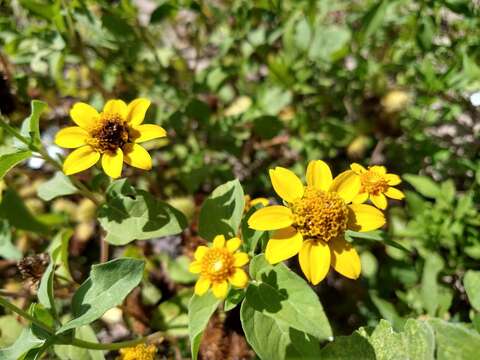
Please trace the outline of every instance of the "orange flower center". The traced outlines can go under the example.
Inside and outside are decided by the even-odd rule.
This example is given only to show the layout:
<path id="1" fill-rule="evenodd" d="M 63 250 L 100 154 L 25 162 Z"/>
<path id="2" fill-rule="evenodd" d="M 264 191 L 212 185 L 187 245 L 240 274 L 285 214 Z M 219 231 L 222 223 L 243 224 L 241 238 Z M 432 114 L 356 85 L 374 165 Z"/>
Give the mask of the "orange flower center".
<path id="1" fill-rule="evenodd" d="M 360 192 L 366 192 L 372 194 L 378 195 L 379 193 L 383 193 L 387 191 L 389 186 L 383 175 L 371 170 L 368 170 L 360 175 L 361 183 L 361 187 Z"/>
<path id="2" fill-rule="evenodd" d="M 98 151 L 102 153 L 107 152 L 115 152 L 119 148 L 123 148 L 124 145 L 129 142 L 130 138 L 129 129 L 126 123 L 120 115 L 115 113 L 101 113 L 98 124 L 94 128 L 90 130 L 90 137 L 87 142 L 90 145 Z"/>
<path id="3" fill-rule="evenodd" d="M 324 241 L 329 241 L 334 239 L 338 236 L 343 234 L 347 227 L 348 215 L 348 208 L 343 199 L 337 193 L 318 190 L 312 187 L 306 187 L 303 198 L 296 201 L 292 204 L 292 209 L 294 216 L 294 226 L 304 237 L 314 239 L 320 239 Z"/>
<path id="4" fill-rule="evenodd" d="M 134 347 L 124 348 L 120 349 L 120 355 L 119 360 L 155 360 L 155 355 L 157 351 L 156 347 L 153 345 L 140 344 Z"/>
<path id="5" fill-rule="evenodd" d="M 233 274 L 235 270 L 234 263 L 234 258 L 232 254 L 225 248 L 210 248 L 201 260 L 201 276 L 209 279 L 212 283 L 219 282 L 226 280 Z"/>

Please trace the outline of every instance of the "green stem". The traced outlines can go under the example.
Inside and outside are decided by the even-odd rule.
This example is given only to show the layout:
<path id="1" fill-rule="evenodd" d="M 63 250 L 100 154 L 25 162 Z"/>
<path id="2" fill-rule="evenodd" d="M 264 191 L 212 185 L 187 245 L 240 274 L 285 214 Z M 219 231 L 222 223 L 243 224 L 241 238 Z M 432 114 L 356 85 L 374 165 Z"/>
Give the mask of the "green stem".
<path id="1" fill-rule="evenodd" d="M 142 343 L 152 342 L 157 339 L 161 339 L 163 336 L 163 332 L 157 332 L 147 336 L 132 340 L 113 343 L 96 343 L 82 340 L 77 338 L 69 339 L 66 337 L 62 338 L 62 343 L 93 350 L 118 350 L 122 348 L 135 346 Z M 11 303 L 0 295 L 0 305 L 18 314 L 49 333 L 53 336 L 55 336 L 55 330 L 37 319 L 32 315 Z"/>
<path id="2" fill-rule="evenodd" d="M 46 331 L 53 334 L 55 332 L 52 328 L 38 320 L 33 316 L 27 312 L 16 306 L 4 298 L 0 296 L 0 305 L 14 312 L 28 320 L 41 328 Z"/>

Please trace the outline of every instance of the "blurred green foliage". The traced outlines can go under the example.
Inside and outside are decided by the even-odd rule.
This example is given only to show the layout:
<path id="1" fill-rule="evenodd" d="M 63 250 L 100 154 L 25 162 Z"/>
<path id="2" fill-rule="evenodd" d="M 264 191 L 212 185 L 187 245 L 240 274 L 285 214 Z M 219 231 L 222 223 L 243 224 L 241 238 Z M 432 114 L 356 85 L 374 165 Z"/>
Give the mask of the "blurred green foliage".
<path id="1" fill-rule="evenodd" d="M 17 126 L 26 115 L 32 97 L 48 102 L 50 112 L 40 122 L 41 133 L 67 123 L 69 107 L 76 101 L 85 101 L 99 108 L 107 98 L 148 97 L 154 105 L 146 118 L 168 129 L 168 141 L 153 142 L 154 170 L 132 179 L 137 186 L 167 198 L 192 194 L 202 197 L 218 185 L 237 177 L 249 195 L 272 195 L 269 189 L 268 168 L 278 164 L 302 174 L 309 159 L 327 159 L 339 170 L 352 162 L 385 164 L 390 171 L 406 176 L 402 187 L 409 189 L 404 206 L 391 206 L 389 231 L 382 241 L 396 241 L 402 248 L 386 248 L 382 242 L 358 238 L 362 251 L 363 279 L 354 284 L 332 278 L 317 288 L 335 333 L 349 333 L 361 325 L 377 323 L 380 316 L 389 320 L 398 330 L 408 317 L 427 315 L 480 324 L 479 309 L 470 306 L 463 280 L 466 271 L 480 271 L 479 200 L 480 168 L 480 144 L 479 111 L 469 97 L 480 89 L 480 9 L 478 2 L 466 0 L 416 1 L 412 0 L 312 1 L 303 0 L 161 1 L 59 1 L 22 0 L 0 2 L 0 66 L 4 79 L 0 83 L 1 109 Z M 157 310 L 156 327 L 169 328 L 169 316 L 185 301 L 181 298 Z M 18 204 L 15 192 L 3 193 L 7 200 Z M 93 185 L 105 180 L 98 176 L 92 180 Z M 11 140 L 2 133 L 4 145 Z"/>

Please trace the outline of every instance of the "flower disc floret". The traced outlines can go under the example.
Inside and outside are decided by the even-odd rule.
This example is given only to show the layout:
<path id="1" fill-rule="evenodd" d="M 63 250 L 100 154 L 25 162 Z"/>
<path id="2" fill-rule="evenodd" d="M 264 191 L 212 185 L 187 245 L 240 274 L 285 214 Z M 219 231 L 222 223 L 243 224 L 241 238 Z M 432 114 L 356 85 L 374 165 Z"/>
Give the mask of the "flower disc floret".
<path id="1" fill-rule="evenodd" d="M 319 238 L 327 242 L 343 234 L 347 227 L 348 215 L 348 208 L 343 199 L 336 192 L 327 192 L 310 187 L 306 187 L 303 198 L 295 201 L 291 206 L 294 218 L 294 226 L 304 237 L 311 238 Z"/>
<path id="2" fill-rule="evenodd" d="M 370 194 L 374 194 L 377 195 L 386 192 L 389 186 L 385 178 L 380 174 L 372 170 L 368 170 L 360 175 L 361 185 L 360 192 L 366 192 Z"/>
<path id="3" fill-rule="evenodd" d="M 90 132 L 90 136 L 87 143 L 101 153 L 110 152 L 116 152 L 117 148 L 122 148 L 131 140 L 129 134 L 128 126 L 119 114 L 115 113 L 102 113 L 98 122 Z"/>
<path id="4" fill-rule="evenodd" d="M 207 278 L 213 283 L 228 280 L 229 277 L 232 276 L 235 270 L 233 254 L 229 252 L 226 248 L 210 248 L 205 254 L 201 261 L 201 276 Z"/>
<path id="5" fill-rule="evenodd" d="M 155 355 L 157 351 L 156 347 L 153 345 L 140 344 L 133 347 L 123 348 L 119 350 L 120 355 L 117 360 L 155 360 Z"/>

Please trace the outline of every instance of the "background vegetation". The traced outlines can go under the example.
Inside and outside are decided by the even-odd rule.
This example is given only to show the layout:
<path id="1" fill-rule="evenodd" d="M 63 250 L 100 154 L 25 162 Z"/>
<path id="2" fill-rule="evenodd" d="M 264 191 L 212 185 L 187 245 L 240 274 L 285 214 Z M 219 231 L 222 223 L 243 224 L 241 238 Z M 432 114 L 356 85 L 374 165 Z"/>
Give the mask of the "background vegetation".
<path id="1" fill-rule="evenodd" d="M 309 160 L 324 159 L 338 171 L 353 162 L 382 165 L 403 177 L 407 199 L 388 207 L 389 226 L 382 237 L 357 241 L 363 264 L 363 276 L 356 282 L 332 274 L 316 288 L 335 335 L 348 335 L 361 326 L 376 326 L 383 317 L 400 331 L 408 318 L 436 317 L 453 322 L 462 322 L 473 337 L 468 346 L 479 351 L 480 309 L 480 160 L 480 121 L 476 92 L 480 87 L 480 6 L 475 0 L 416 1 L 412 0 L 311 1 L 299 0 L 217 1 L 169 0 L 74 1 L 0 0 L 0 108 L 3 117 L 17 128 L 29 113 L 31 99 L 43 100 L 49 105 L 40 122 L 42 138 L 52 156 L 65 155 L 51 143 L 55 132 L 70 122 L 68 112 L 74 102 L 85 101 L 100 109 L 107 98 L 131 99 L 142 96 L 153 100 L 146 119 L 167 129 L 169 137 L 149 144 L 154 161 L 153 171 L 124 170 L 131 183 L 182 210 L 189 218 L 189 228 L 179 236 L 139 241 L 112 250 L 113 255 L 126 255 L 146 259 L 149 273 L 119 311 L 109 312 L 94 326 L 100 341 L 115 341 L 157 330 L 167 331 L 168 337 L 160 346 L 160 354 L 176 359 L 189 356 L 186 306 L 194 279 L 185 269 L 194 248 L 204 241 L 197 234 L 198 209 L 207 195 L 218 185 L 236 177 L 250 196 L 273 196 L 267 169 L 280 164 L 302 175 Z M 2 189 L 0 241 L 0 288 L 18 294 L 17 303 L 25 308 L 35 295 L 35 274 L 22 272 L 17 260 L 50 251 L 53 241 L 65 241 L 72 279 L 81 284 L 99 257 L 99 229 L 94 226 L 95 206 L 80 196 L 54 199 L 45 194 L 56 169 L 38 159 L 32 159 L 8 173 L 0 184 Z M 217 313 L 209 323 L 200 353 L 204 359 L 255 358 L 243 336 L 237 313 Z M 23 326 L 11 315 L 0 316 L 0 346 L 12 343 Z M 78 176 L 93 188 L 103 189 L 108 179 L 97 169 Z M 14 139 L 1 132 L 0 154 L 7 152 Z M 57 288 L 56 296 L 68 302 L 72 288 Z M 72 234 L 59 233 L 52 241 L 53 234 L 68 225 Z"/>

